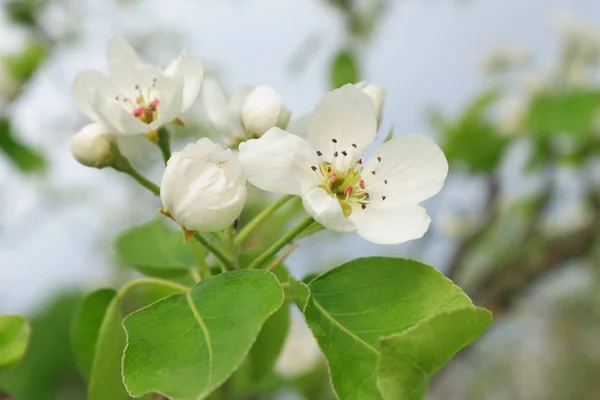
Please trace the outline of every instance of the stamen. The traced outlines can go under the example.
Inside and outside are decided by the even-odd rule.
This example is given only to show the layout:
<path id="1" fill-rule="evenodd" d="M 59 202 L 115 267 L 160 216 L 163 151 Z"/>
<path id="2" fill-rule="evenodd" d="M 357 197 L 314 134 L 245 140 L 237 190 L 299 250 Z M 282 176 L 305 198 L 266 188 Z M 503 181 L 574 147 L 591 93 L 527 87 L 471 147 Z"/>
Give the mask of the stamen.
<path id="1" fill-rule="evenodd" d="M 334 152 L 334 157 L 338 157 L 338 155 L 339 155 L 337 151 Z"/>
<path id="2" fill-rule="evenodd" d="M 359 187 L 364 190 L 365 188 L 365 184 L 364 180 L 360 180 L 359 183 Z"/>
<path id="3" fill-rule="evenodd" d="M 376 175 L 376 171 L 374 170 L 370 172 L 374 175 Z"/>
<path id="4" fill-rule="evenodd" d="M 337 180 L 337 176 L 334 172 L 334 174 L 332 174 L 330 181 L 331 179 L 331 183 L 333 183 Z"/>
<path id="5" fill-rule="evenodd" d="M 115 100 L 118 101 L 120 100 L 120 97 L 119 96 L 115 96 Z"/>
<path id="6" fill-rule="evenodd" d="M 358 159 L 357 163 L 360 164 L 362 164 L 362 159 Z"/>
<path id="7" fill-rule="evenodd" d="M 155 98 L 150 102 L 149 107 L 149 108 L 153 110 L 153 111 L 157 109 L 159 104 L 160 104 L 160 100 L 157 98 Z"/>
<path id="8" fill-rule="evenodd" d="M 353 142 L 352 147 L 357 148 L 357 145 L 354 143 Z"/>
<path id="9" fill-rule="evenodd" d="M 382 160 L 382 158 L 378 156 L 377 159 L 380 163 Z"/>
<path id="10" fill-rule="evenodd" d="M 317 169 L 317 167 L 315 166 L 311 166 L 311 169 L 314 171 L 318 170 Z"/>
<path id="11" fill-rule="evenodd" d="M 342 151 L 342 154 L 345 156 L 347 156 L 347 152 L 346 151 Z"/>
<path id="12" fill-rule="evenodd" d="M 317 154 L 318 157 L 321 157 L 322 156 L 322 152 L 317 150 L 316 154 Z"/>
<path id="13" fill-rule="evenodd" d="M 364 209 L 362 210 L 366 209 L 366 204 L 363 203 L 361 206 L 361 209 Z"/>
<path id="14" fill-rule="evenodd" d="M 333 138 L 332 141 L 333 143 L 337 143 L 337 139 Z"/>
<path id="15" fill-rule="evenodd" d="M 133 115 L 138 118 L 141 117 L 144 112 L 144 108 L 142 107 L 137 107 L 132 111 L 132 115 Z"/>
<path id="16" fill-rule="evenodd" d="M 344 191 L 343 193 L 348 197 L 352 192 L 353 191 L 353 187 L 352 186 L 348 186 Z"/>
<path id="17" fill-rule="evenodd" d="M 382 201 L 386 200 L 386 196 L 382 196 Z"/>
<path id="18" fill-rule="evenodd" d="M 387 184 L 389 182 L 386 180 L 384 180 L 384 184 Z"/>

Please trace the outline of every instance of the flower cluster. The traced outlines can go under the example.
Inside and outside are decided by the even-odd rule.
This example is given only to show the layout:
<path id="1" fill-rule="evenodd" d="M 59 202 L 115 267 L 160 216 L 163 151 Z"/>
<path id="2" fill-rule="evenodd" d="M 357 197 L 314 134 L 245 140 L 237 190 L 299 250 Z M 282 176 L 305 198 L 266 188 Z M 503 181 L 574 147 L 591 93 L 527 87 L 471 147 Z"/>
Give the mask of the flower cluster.
<path id="1" fill-rule="evenodd" d="M 290 124 L 291 113 L 276 90 L 267 86 L 243 87 L 233 93 L 228 101 L 214 79 L 203 79 L 203 67 L 192 55 L 182 54 L 164 69 L 144 63 L 127 42 L 118 37 L 110 42 L 107 53 L 109 76 L 93 70 L 79 72 L 73 86 L 73 95 L 78 106 L 94 123 L 86 127 L 72 139 L 72 153 L 82 164 L 101 168 L 110 165 L 116 146 L 114 135 L 144 134 L 156 141 L 156 132 L 169 123 L 181 123 L 180 115 L 189 109 L 200 92 L 208 118 L 223 137 L 223 146 L 205 138 L 186 146 L 183 151 L 170 154 L 160 187 L 161 211 L 182 226 L 186 234 L 221 231 L 235 222 L 246 202 L 246 180 L 260 189 L 275 193 L 301 196 L 305 211 L 326 229 L 342 232 L 355 232 L 368 241 L 384 244 L 396 244 L 421 237 L 428 229 L 430 220 L 420 203 L 440 191 L 449 169 L 445 156 L 435 143 L 426 136 L 414 134 L 403 135 L 384 142 L 367 160 L 362 158 L 376 140 L 385 94 L 380 86 L 364 83 L 348 84 L 327 94 L 320 100 L 311 114 Z"/>

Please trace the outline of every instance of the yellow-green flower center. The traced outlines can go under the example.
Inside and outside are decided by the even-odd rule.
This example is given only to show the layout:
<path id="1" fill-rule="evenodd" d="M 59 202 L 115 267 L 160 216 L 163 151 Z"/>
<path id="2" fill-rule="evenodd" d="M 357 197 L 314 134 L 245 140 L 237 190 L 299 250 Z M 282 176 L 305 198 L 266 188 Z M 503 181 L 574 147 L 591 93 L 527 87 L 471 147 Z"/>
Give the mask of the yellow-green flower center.
<path id="1" fill-rule="evenodd" d="M 335 166 L 328 162 L 322 162 L 318 167 L 314 166 L 312 168 L 317 175 L 321 183 L 319 187 L 326 191 L 330 195 L 338 200 L 345 216 L 347 217 L 351 214 L 353 205 L 359 205 L 364 209 L 369 199 L 369 195 L 365 190 L 365 184 L 361 177 L 362 166 L 361 168 L 362 161 L 358 160 L 352 167 L 346 170 L 338 170 Z"/>

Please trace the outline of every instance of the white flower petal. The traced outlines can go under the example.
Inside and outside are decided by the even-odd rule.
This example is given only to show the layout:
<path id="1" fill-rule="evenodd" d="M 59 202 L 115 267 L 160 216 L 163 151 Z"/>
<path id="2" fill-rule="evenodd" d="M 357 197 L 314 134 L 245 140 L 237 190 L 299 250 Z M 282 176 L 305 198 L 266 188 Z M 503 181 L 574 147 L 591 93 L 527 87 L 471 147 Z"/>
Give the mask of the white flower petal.
<path id="1" fill-rule="evenodd" d="M 297 136 L 275 127 L 266 132 L 261 138 L 247 141 L 240 144 L 239 149 L 239 157 L 249 182 L 260 189 L 281 194 L 301 194 L 303 184 L 317 183 L 316 176 L 311 169 L 311 165 L 317 165 L 317 159 L 306 142 Z"/>
<path id="2" fill-rule="evenodd" d="M 308 133 L 308 127 L 310 118 L 310 114 L 307 114 L 295 119 L 293 119 L 289 122 L 286 130 L 297 135 L 301 137 L 306 137 Z"/>
<path id="3" fill-rule="evenodd" d="M 231 95 L 228 103 L 228 107 L 230 115 L 234 118 L 236 118 L 241 121 L 241 117 L 243 108 L 245 103 L 248 96 L 255 88 L 255 86 L 248 85 L 244 85 L 237 88 Z"/>
<path id="4" fill-rule="evenodd" d="M 109 63 L 110 64 L 112 60 L 117 60 L 121 62 L 133 64 L 139 63 L 143 63 L 137 52 L 134 49 L 122 36 L 116 36 L 108 43 L 106 51 L 106 55 Z"/>
<path id="5" fill-rule="evenodd" d="M 344 216 L 340 203 L 337 199 L 329 195 L 321 188 L 317 186 L 306 186 L 303 191 L 302 198 L 304 207 L 307 213 L 326 228 L 333 231 L 342 232 L 349 232 L 356 231 L 356 227 L 352 221 Z"/>
<path id="6" fill-rule="evenodd" d="M 226 132 L 231 132 L 232 128 L 231 120 L 232 120 L 226 101 L 225 96 L 219 85 L 215 79 L 209 77 L 205 79 L 201 89 L 202 102 L 204 106 L 207 115 L 212 124 L 219 129 Z"/>
<path id="7" fill-rule="evenodd" d="M 441 190 L 448 172 L 448 164 L 444 154 L 434 141 L 426 136 L 417 134 L 407 134 L 395 138 L 385 143 L 375 151 L 370 160 L 365 164 L 363 176 L 367 190 L 373 199 L 385 195 L 387 200 L 408 205 L 415 205 L 433 196 Z M 377 174 L 371 174 L 373 170 Z"/>
<path id="8" fill-rule="evenodd" d="M 269 129 L 277 125 L 278 119 L 282 106 L 282 98 L 274 88 L 266 86 L 258 86 L 247 96 L 242 112 L 242 121 L 246 132 L 250 134 L 261 135 Z"/>
<path id="9" fill-rule="evenodd" d="M 113 151 L 113 147 L 116 142 L 115 135 L 111 133 L 109 129 L 98 123 L 93 123 L 87 125 L 71 138 L 70 144 L 71 152 L 76 160 L 83 165 L 101 168 L 112 158 Z"/>
<path id="10" fill-rule="evenodd" d="M 383 105 L 386 95 L 386 91 L 380 85 L 370 84 L 365 81 L 359 83 L 355 85 L 363 90 L 373 101 L 377 119 L 378 126 L 380 124 L 382 117 L 383 109 Z"/>
<path id="11" fill-rule="evenodd" d="M 192 106 L 198 95 L 202 84 L 203 74 L 203 69 L 202 65 L 194 56 L 187 54 L 182 54 L 169 65 L 165 70 L 165 74 L 172 77 L 181 74 L 183 81 L 183 102 L 181 112 L 185 112 Z"/>
<path id="12" fill-rule="evenodd" d="M 138 96 L 143 95 L 145 98 L 148 94 L 153 95 L 147 92 L 153 87 L 155 80 L 165 76 L 160 68 L 144 64 L 133 64 L 118 60 L 113 60 L 109 66 L 109 73 L 110 77 L 123 96 L 135 101 Z"/>
<path id="13" fill-rule="evenodd" d="M 99 92 L 101 97 L 112 98 L 118 95 L 118 91 L 107 76 L 96 70 L 85 70 L 78 73 L 75 78 L 72 88 L 72 95 L 77 105 L 84 114 L 94 121 L 98 121 L 98 117 L 96 111 L 91 107 L 92 92 Z"/>
<path id="14" fill-rule="evenodd" d="M 340 153 L 344 151 L 348 154 L 347 158 L 340 156 L 336 158 L 338 168 L 343 169 L 347 168 L 353 160 L 359 158 L 376 137 L 377 125 L 373 102 L 369 96 L 353 85 L 348 84 L 327 94 L 320 100 L 310 117 L 308 131 L 309 140 L 315 149 L 323 153 L 325 160 L 333 160 L 334 151 Z M 338 143 L 333 143 L 334 139 Z"/>
<path id="15" fill-rule="evenodd" d="M 156 80 L 155 87 L 156 96 L 160 99 L 160 103 L 158 107 L 158 119 L 151 124 L 152 128 L 156 129 L 163 125 L 170 123 L 178 117 L 181 113 L 184 95 L 183 88 L 182 76 L 179 74 L 172 77 L 163 76 Z"/>
<path id="16" fill-rule="evenodd" d="M 134 116 L 125 109 L 120 102 L 112 98 L 103 97 L 100 92 L 94 91 L 91 96 L 91 106 L 96 112 L 98 117 L 98 121 L 116 133 L 127 135 L 133 135 L 150 132 L 152 128 Z"/>
<path id="17" fill-rule="evenodd" d="M 404 242 L 422 237 L 427 230 L 431 221 L 424 208 L 419 206 L 407 206 L 389 201 L 377 201 L 367 205 L 365 209 L 358 207 L 352 211 L 349 218 L 356 226 L 358 234 L 366 240 L 378 244 L 399 244 Z"/>

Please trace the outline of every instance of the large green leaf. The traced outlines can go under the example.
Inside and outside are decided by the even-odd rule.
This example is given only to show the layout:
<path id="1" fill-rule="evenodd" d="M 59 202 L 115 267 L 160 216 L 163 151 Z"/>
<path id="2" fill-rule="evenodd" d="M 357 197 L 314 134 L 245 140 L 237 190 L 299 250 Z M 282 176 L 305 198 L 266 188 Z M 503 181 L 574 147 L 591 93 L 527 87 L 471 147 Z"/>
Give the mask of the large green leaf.
<path id="1" fill-rule="evenodd" d="M 26 351 L 29 338 L 30 329 L 28 324 L 23 317 L 16 315 L 7 315 L 5 316 L 0 316 L 0 367 L 6 367 L 11 366 L 18 362 L 24 355 Z"/>
<path id="2" fill-rule="evenodd" d="M 123 324 L 127 333 L 127 345 L 123 360 L 123 376 L 125 385 L 132 396 L 138 396 L 151 392 L 158 392 L 173 400 L 192 399 L 202 399 L 218 387 L 239 367 L 256 339 L 264 322 L 282 305 L 283 292 L 276 277 L 271 272 L 246 270 L 226 273 L 201 281 L 189 293 L 171 296 L 133 313 L 126 317 Z"/>
<path id="3" fill-rule="evenodd" d="M 124 332 L 121 326 L 122 315 L 120 309 L 120 302 L 115 289 L 105 288 L 96 291 L 87 296 L 81 304 L 75 316 L 71 331 L 73 348 L 80 367 L 84 375 L 88 380 L 88 400 L 114 399 L 116 400 L 129 398 L 122 382 L 121 373 L 121 360 L 125 342 Z"/>
<path id="4" fill-rule="evenodd" d="M 91 374 L 96 347 L 101 327 L 108 308 L 110 304 L 116 295 L 116 290 L 109 288 L 103 288 L 91 293 L 83 300 L 75 314 L 71 328 L 71 338 L 73 351 L 83 375 L 89 381 Z"/>
<path id="5" fill-rule="evenodd" d="M 266 320 L 247 358 L 249 363 L 250 378 L 255 382 L 259 382 L 267 376 L 271 372 L 280 353 L 283 347 L 288 334 L 290 323 L 290 309 L 289 305 L 285 304 Z M 273 271 L 280 282 L 288 282 L 289 274 L 285 267 L 280 266 Z"/>
<path id="6" fill-rule="evenodd" d="M 464 308 L 436 315 L 400 333 L 381 339 L 380 356 L 378 367 L 378 385 L 385 400 L 417 400 L 423 398 L 427 390 L 428 379 L 436 372 L 461 349 L 475 340 L 482 334 L 491 322 L 491 316 L 487 310 L 479 308 Z"/>
<path id="7" fill-rule="evenodd" d="M 291 279 L 291 291 L 303 311 L 306 320 L 328 361 L 334 389 L 341 400 L 383 400 L 377 385 L 377 370 L 381 351 L 380 343 L 383 338 L 404 332 L 424 321 L 439 314 L 467 308 L 474 309 L 471 301 L 460 289 L 433 268 L 415 261 L 380 257 L 373 257 L 355 260 L 337 267 L 306 284 Z M 397 376 L 396 380 L 409 387 L 422 383 L 406 376 Z M 468 333 L 475 336 L 475 330 Z"/>
<path id="8" fill-rule="evenodd" d="M 184 244 L 182 232 L 169 229 L 164 222 L 165 218 L 161 217 L 141 226 L 131 229 L 120 235 L 116 243 L 118 256 L 122 262 L 135 268 L 146 275 L 166 277 L 188 273 L 190 269 L 196 265 L 196 260 L 192 241 Z"/>

